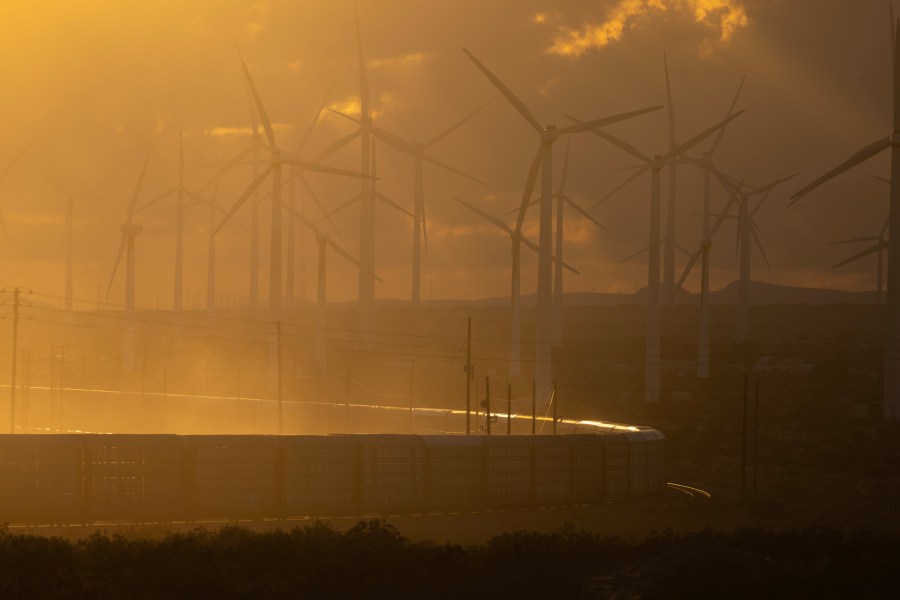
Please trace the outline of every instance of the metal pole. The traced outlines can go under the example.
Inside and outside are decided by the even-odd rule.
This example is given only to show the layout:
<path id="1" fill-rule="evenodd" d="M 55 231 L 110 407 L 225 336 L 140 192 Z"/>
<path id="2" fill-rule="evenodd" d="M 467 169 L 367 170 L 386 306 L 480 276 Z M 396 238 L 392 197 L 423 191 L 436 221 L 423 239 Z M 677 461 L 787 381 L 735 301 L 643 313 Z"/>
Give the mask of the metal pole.
<path id="1" fill-rule="evenodd" d="M 512 421 L 511 414 L 512 396 L 511 391 L 511 384 L 508 384 L 507 405 L 507 435 L 511 435 L 511 425 Z"/>
<path id="2" fill-rule="evenodd" d="M 532 382 L 532 409 L 531 430 L 531 434 L 534 435 L 536 434 L 536 382 L 534 379 Z"/>
<path id="3" fill-rule="evenodd" d="M 15 433 L 15 396 L 16 388 L 17 354 L 17 340 L 19 313 L 19 298 L 20 290 L 17 288 L 13 290 L 14 306 L 13 326 L 12 349 L 11 374 L 10 395 L 10 434 Z"/>
<path id="4" fill-rule="evenodd" d="M 741 467 L 740 495 L 743 500 L 745 493 L 746 472 L 747 452 L 747 437 L 748 397 L 749 375 L 745 373 L 744 377 L 743 400 L 742 432 Z"/>
<path id="5" fill-rule="evenodd" d="M 347 373 L 346 395 L 345 400 L 345 424 L 344 428 L 346 433 L 350 433 L 349 428 L 349 409 L 351 393 L 352 374 L 349 370 Z"/>
<path id="6" fill-rule="evenodd" d="M 28 433 L 28 413 L 30 401 L 30 364 L 31 350 L 30 346 L 25 346 L 25 356 L 23 396 L 23 429 L 25 433 Z"/>
<path id="7" fill-rule="evenodd" d="M 558 408 L 558 389 L 556 380 L 554 378 L 553 383 L 553 390 L 551 400 L 553 412 L 553 424 L 552 431 L 553 435 L 557 435 Z"/>
<path id="8" fill-rule="evenodd" d="M 471 317 L 468 317 L 467 326 L 467 360 L 465 368 L 466 374 L 466 435 L 470 435 L 471 431 L 471 392 L 472 372 L 473 370 L 471 362 Z"/>
<path id="9" fill-rule="evenodd" d="M 491 418 L 490 391 L 490 378 L 486 377 L 485 401 L 486 425 L 486 429 L 487 435 L 491 436 Z"/>
<path id="10" fill-rule="evenodd" d="M 754 425 L 753 440 L 753 474 L 752 487 L 754 494 L 757 490 L 758 452 L 757 454 L 758 444 L 759 418 L 759 381 L 757 378 L 755 390 L 754 416 L 753 421 Z"/>
<path id="11" fill-rule="evenodd" d="M 280 436 L 283 432 L 283 408 L 282 385 L 282 358 L 281 335 L 281 322 L 277 320 L 276 325 L 277 351 L 277 393 L 278 415 L 278 433 Z"/>
<path id="12" fill-rule="evenodd" d="M 410 433 L 414 433 L 414 421 L 413 414 L 414 416 L 413 405 L 414 377 L 414 369 L 415 363 L 411 360 L 410 367 L 410 374 L 408 398 L 409 404 L 409 425 Z"/>

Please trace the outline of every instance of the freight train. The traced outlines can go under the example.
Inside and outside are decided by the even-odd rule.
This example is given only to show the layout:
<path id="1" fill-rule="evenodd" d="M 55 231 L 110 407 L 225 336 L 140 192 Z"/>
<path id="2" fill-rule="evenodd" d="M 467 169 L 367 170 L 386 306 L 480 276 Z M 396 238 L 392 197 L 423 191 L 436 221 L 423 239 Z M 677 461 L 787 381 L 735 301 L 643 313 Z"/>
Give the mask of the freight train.
<path id="1" fill-rule="evenodd" d="M 260 435 L 26 434 L 0 436 L 0 522 L 27 524 L 87 524 L 101 522 L 159 522 L 285 518 L 305 516 L 378 515 L 601 503 L 638 498 L 661 493 L 665 488 L 665 440 L 661 432 L 646 427 L 587 434 L 474 436 L 381 434 L 264 436 Z"/>

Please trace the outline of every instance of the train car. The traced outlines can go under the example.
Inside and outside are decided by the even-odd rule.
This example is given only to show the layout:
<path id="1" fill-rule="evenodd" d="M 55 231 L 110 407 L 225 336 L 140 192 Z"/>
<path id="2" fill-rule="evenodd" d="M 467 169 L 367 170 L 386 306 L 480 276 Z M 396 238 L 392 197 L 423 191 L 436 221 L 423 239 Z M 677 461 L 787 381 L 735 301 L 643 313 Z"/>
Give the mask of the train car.
<path id="1" fill-rule="evenodd" d="M 426 446 L 422 436 L 395 434 L 352 435 L 358 444 L 360 453 L 360 507 L 365 512 L 379 513 L 392 512 L 407 513 L 425 510 L 425 486 Z"/>
<path id="2" fill-rule="evenodd" d="M 360 502 L 360 449 L 355 437 L 344 435 L 325 436 L 285 436 L 278 438 L 283 464 L 283 483 L 279 486 L 282 495 L 283 514 L 287 516 L 308 516 L 357 514 Z"/>
<path id="3" fill-rule="evenodd" d="M 476 510 L 484 502 L 483 491 L 484 445 L 482 438 L 478 436 L 464 436 L 443 435 L 425 437 L 427 456 L 427 490 L 426 503 L 430 510 Z"/>

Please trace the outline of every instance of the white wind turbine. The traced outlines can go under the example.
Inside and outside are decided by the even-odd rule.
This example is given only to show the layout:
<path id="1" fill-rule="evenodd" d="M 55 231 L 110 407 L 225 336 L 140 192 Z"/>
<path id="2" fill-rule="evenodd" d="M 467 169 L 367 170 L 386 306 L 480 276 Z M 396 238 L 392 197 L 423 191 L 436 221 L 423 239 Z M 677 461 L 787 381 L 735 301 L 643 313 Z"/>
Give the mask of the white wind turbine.
<path id="1" fill-rule="evenodd" d="M 367 180 L 369 175 L 362 175 L 341 169 L 320 165 L 316 163 L 287 156 L 278 148 L 275 138 L 273 128 L 246 64 L 241 62 L 260 118 L 263 124 L 271 154 L 269 165 L 251 182 L 217 226 L 216 233 L 224 226 L 270 175 L 272 176 L 272 200 L 270 238 L 269 309 L 274 317 L 280 316 L 282 301 L 282 222 L 281 213 L 283 204 L 281 199 L 282 185 L 282 168 L 285 164 L 306 170 L 350 177 L 362 177 Z"/>
<path id="2" fill-rule="evenodd" d="M 718 169 L 712 159 L 724 137 L 727 127 L 722 127 L 708 150 L 702 153 L 702 158 L 698 160 L 686 156 L 682 159 L 685 163 L 702 169 L 704 177 L 703 216 L 703 235 L 697 251 L 691 257 L 678 283 L 672 289 L 672 301 L 683 285 L 687 277 L 698 260 L 701 262 L 700 312 L 700 320 L 698 340 L 698 378 L 708 378 L 710 373 L 710 354 L 709 350 L 710 338 L 709 270 L 710 266 L 709 257 L 714 232 L 711 228 L 711 178 Z M 745 81 L 743 77 L 726 115 L 726 119 L 733 114 Z"/>
<path id="3" fill-rule="evenodd" d="M 326 287 L 327 276 L 326 265 L 326 252 L 328 246 L 359 268 L 364 269 L 364 265 L 336 243 L 312 221 L 293 208 L 286 205 L 285 208 L 293 217 L 301 222 L 315 234 L 318 247 L 317 294 L 316 324 L 315 329 L 315 364 L 317 373 L 324 373 L 327 367 L 326 346 Z M 373 277 L 381 283 L 381 279 L 373 273 Z"/>
<path id="4" fill-rule="evenodd" d="M 872 254 L 876 254 L 876 303 L 880 305 L 884 304 L 883 285 L 883 257 L 885 250 L 889 249 L 889 244 L 886 238 L 886 234 L 889 224 L 889 218 L 886 218 L 882 227 L 877 236 L 865 236 L 829 243 L 835 245 L 864 242 L 875 242 L 874 244 L 859 252 L 835 264 L 832 268 L 838 268 L 847 264 L 854 262 Z"/>
<path id="5" fill-rule="evenodd" d="M 125 317 L 123 325 L 123 353 L 122 366 L 123 370 L 130 371 L 134 366 L 134 321 L 135 299 L 135 239 L 142 231 L 141 227 L 133 223 L 133 218 L 137 202 L 142 186 L 149 158 L 145 159 L 136 185 L 126 213 L 126 221 L 120 227 L 122 235 L 106 294 L 108 297 L 116 276 L 123 254 L 126 258 L 125 273 Z"/>
<path id="6" fill-rule="evenodd" d="M 748 338 L 748 315 L 750 303 L 751 265 L 752 241 L 757 247 L 767 267 L 771 268 L 760 238 L 760 229 L 756 223 L 755 218 L 774 188 L 799 175 L 798 173 L 785 178 L 779 177 L 774 181 L 760 188 L 748 188 L 741 182 L 736 183 L 730 178 L 717 175 L 721 183 L 737 197 L 738 206 L 736 240 L 736 250 L 739 255 L 739 291 L 736 342 L 746 342 Z M 762 196 L 756 206 L 751 207 L 751 199 L 760 195 Z"/>
<path id="7" fill-rule="evenodd" d="M 359 137 L 361 144 L 361 185 L 359 197 L 361 202 L 359 248 L 359 260 L 365 268 L 359 269 L 358 282 L 358 333 L 364 336 L 373 330 L 375 319 L 375 279 L 374 275 L 375 245 L 374 197 L 371 192 L 371 181 L 368 176 L 371 159 L 372 127 L 371 98 L 360 31 L 358 12 L 354 1 L 354 18 L 357 48 L 360 94 L 360 125 L 356 130 L 331 144 L 312 159 L 317 163 Z"/>
<path id="8" fill-rule="evenodd" d="M 651 172 L 650 216 L 648 276 L 648 303 L 645 333 L 645 379 L 644 386 L 645 402 L 657 402 L 660 397 L 660 248 L 661 241 L 660 222 L 660 177 L 662 169 L 669 161 L 677 158 L 742 114 L 741 110 L 665 153 L 650 157 L 640 152 L 633 146 L 599 129 L 590 129 L 593 133 L 620 149 L 646 163 L 612 192 L 597 203 L 598 206 L 615 191 L 649 171 Z M 576 118 L 566 115 L 570 119 L 579 124 Z"/>
<path id="9" fill-rule="evenodd" d="M 179 156 L 177 185 L 161 193 L 136 210 L 135 213 L 139 213 L 173 195 L 176 200 L 175 256 L 175 262 L 173 292 L 173 311 L 182 312 L 184 295 L 183 286 L 183 263 L 185 198 L 188 197 L 199 202 L 205 202 L 199 195 L 184 186 L 184 149 L 182 132 L 179 131 Z"/>
<path id="10" fill-rule="evenodd" d="M 539 251 L 537 295 L 537 310 L 535 342 L 535 380 L 542 389 L 550 384 L 552 365 L 551 343 L 552 339 L 552 233 L 552 187 L 553 145 L 559 136 L 583 132 L 628 119 L 657 110 L 662 107 L 652 107 L 572 125 L 558 129 L 555 125 L 542 126 L 522 101 L 483 64 L 471 52 L 463 50 L 481 71 L 535 130 L 539 136 L 538 150 L 530 169 L 522 202 L 523 206 L 519 219 L 524 218 L 524 207 L 530 200 L 539 168 L 541 172 Z"/>
<path id="11" fill-rule="evenodd" d="M 421 298 L 421 258 L 423 241 L 427 251 L 427 225 L 425 215 L 424 167 L 426 162 L 474 182 L 484 185 L 482 181 L 448 165 L 426 154 L 427 150 L 446 138 L 496 100 L 496 97 L 488 101 L 425 142 L 410 142 L 377 126 L 369 127 L 373 135 L 396 150 L 414 158 L 413 260 L 411 302 L 414 307 L 419 306 Z M 361 121 L 338 111 L 331 111 L 362 126 Z"/>
<path id="12" fill-rule="evenodd" d="M 567 206 L 589 220 L 604 231 L 609 231 L 600 222 L 571 198 L 565 191 L 567 180 L 569 163 L 571 136 L 567 140 L 560 182 L 557 192 L 553 196 L 556 201 L 556 211 L 555 256 L 554 287 L 552 313 L 553 331 L 553 344 L 562 344 L 562 336 L 564 317 L 563 268 L 564 244 L 564 219 L 565 207 Z M 532 201 L 529 206 L 540 202 L 539 198 Z M 515 209 L 506 214 L 516 213 L 520 209 Z"/>
<path id="13" fill-rule="evenodd" d="M 891 187 L 888 236 L 887 312 L 885 323 L 884 388 L 883 392 L 884 416 L 891 420 L 900 418 L 900 242 L 900 167 L 900 102 L 900 44 L 896 43 L 900 31 L 900 19 L 895 22 L 892 17 L 893 128 L 891 134 L 867 146 L 836 167 L 795 193 L 791 198 L 791 205 L 824 183 L 887 149 L 891 149 Z"/>
<path id="14" fill-rule="evenodd" d="M 511 246 L 511 274 L 510 319 L 508 373 L 510 378 L 520 376 L 521 348 L 521 287 L 520 283 L 521 271 L 521 244 L 539 254 L 541 249 L 522 234 L 522 227 L 524 220 L 524 211 L 520 211 L 515 228 L 510 227 L 500 219 L 482 210 L 471 204 L 456 198 L 458 202 L 499 228 L 510 236 Z M 557 259 L 558 264 L 577 274 L 577 270 Z"/>
<path id="15" fill-rule="evenodd" d="M 64 302 L 65 310 L 72 311 L 74 303 L 73 299 L 74 247 L 74 203 L 79 199 L 93 194 L 100 191 L 102 187 L 95 188 L 85 191 L 74 193 L 68 190 L 44 173 L 45 179 L 59 191 L 67 200 L 64 227 L 65 267 L 65 285 Z"/>

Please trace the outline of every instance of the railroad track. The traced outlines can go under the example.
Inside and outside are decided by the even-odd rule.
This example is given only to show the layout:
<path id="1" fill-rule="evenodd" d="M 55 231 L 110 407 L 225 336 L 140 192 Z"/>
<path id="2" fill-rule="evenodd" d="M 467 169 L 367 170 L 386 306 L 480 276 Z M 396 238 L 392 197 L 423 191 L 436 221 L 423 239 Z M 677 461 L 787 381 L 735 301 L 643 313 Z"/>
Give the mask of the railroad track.
<path id="1" fill-rule="evenodd" d="M 707 501 L 711 499 L 711 494 L 703 489 L 670 482 L 666 484 L 668 488 L 689 497 L 692 500 L 703 500 Z"/>

